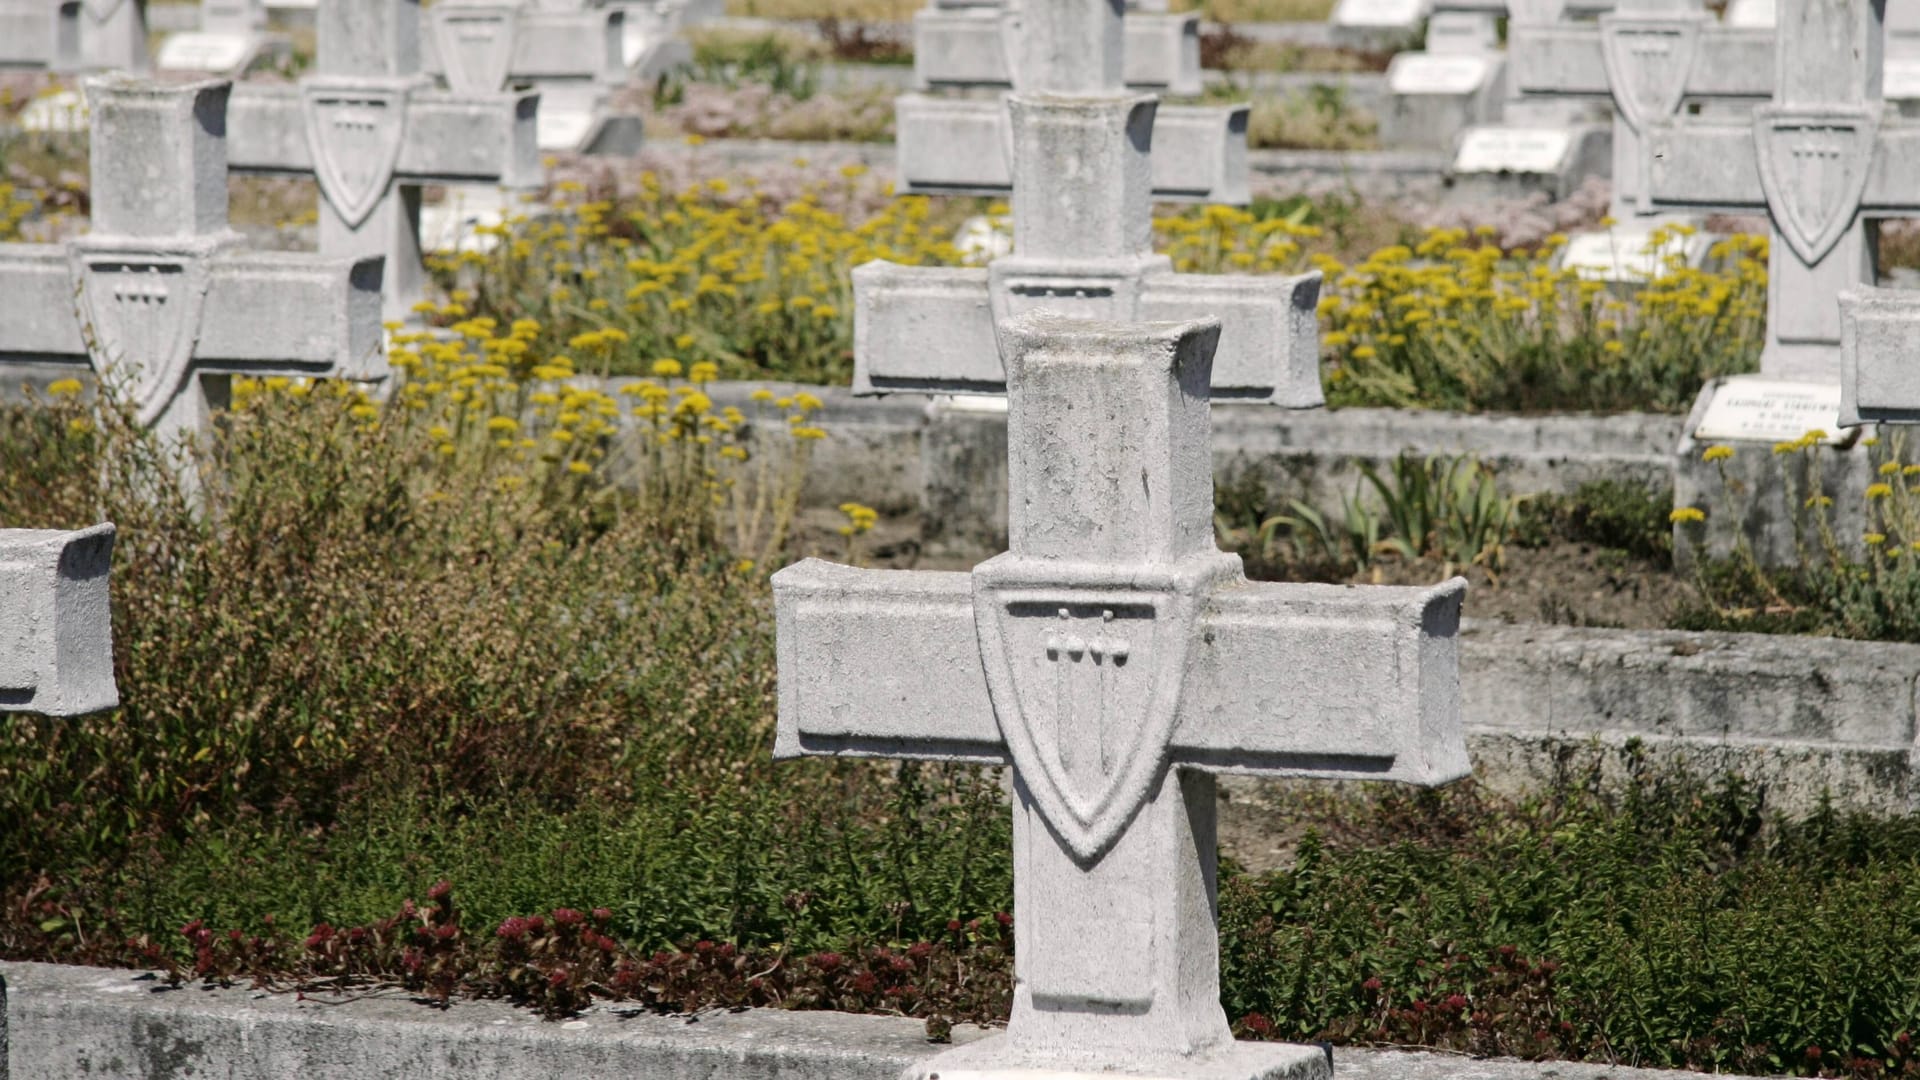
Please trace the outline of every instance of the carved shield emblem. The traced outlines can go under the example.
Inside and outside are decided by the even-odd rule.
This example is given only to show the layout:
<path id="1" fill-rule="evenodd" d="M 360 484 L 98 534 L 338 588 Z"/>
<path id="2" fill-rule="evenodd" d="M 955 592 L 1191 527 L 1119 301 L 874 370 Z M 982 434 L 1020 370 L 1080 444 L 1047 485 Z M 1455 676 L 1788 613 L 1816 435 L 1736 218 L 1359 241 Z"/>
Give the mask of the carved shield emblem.
<path id="1" fill-rule="evenodd" d="M 1833 107 L 1812 109 L 1769 107 L 1756 110 L 1754 124 L 1761 183 L 1776 229 L 1802 261 L 1811 265 L 1823 258 L 1854 223 L 1868 177 L 1882 115 L 1878 109 Z"/>
<path id="2" fill-rule="evenodd" d="M 187 255 L 152 256 L 121 252 L 75 250 L 70 258 L 80 316 L 95 369 L 132 402 L 139 424 L 151 427 L 188 387 L 211 273 L 207 258 Z"/>
<path id="3" fill-rule="evenodd" d="M 1128 588 L 1030 587 L 998 582 L 989 563 L 975 570 L 975 619 L 991 698 L 1010 755 L 1043 816 L 1079 861 L 1096 862 L 1117 840 L 1157 784 L 1166 766 L 1188 654 L 1194 602 L 1174 589 Z"/>
<path id="4" fill-rule="evenodd" d="M 1645 133 L 1648 125 L 1675 116 L 1681 107 L 1698 47 L 1700 20 L 1683 18 L 1667 19 L 1625 18 L 1608 15 L 1601 18 L 1600 38 L 1605 67 L 1618 110 L 1636 133 Z"/>
<path id="5" fill-rule="evenodd" d="M 308 79 L 302 87 L 307 136 L 318 184 L 324 197 L 350 228 L 360 226 L 388 191 L 404 140 L 409 86 L 336 85 L 320 79 Z"/>
<path id="6" fill-rule="evenodd" d="M 447 83 L 454 91 L 464 93 L 484 93 L 498 91 L 507 85 L 517 36 L 517 8 L 513 6 L 441 3 L 430 9 L 435 42 Z"/>

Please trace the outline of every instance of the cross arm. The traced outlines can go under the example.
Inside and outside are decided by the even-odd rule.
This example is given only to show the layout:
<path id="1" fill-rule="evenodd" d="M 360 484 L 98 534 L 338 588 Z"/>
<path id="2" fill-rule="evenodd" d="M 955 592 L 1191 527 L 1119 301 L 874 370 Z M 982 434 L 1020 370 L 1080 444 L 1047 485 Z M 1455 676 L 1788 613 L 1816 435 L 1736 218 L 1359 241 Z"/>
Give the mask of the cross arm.
<path id="1" fill-rule="evenodd" d="M 1455 580 L 1432 589 L 1241 583 L 1218 589 L 1204 613 L 1186 674 L 1171 746 L 1174 761 L 1215 771 L 1439 784 L 1466 774 L 1469 768 L 1461 733 L 1456 635 L 1464 581 Z M 809 559 L 774 575 L 780 691 L 775 757 L 786 758 L 812 754 L 935 759 L 999 765 L 1007 759 L 979 654 L 970 573 L 862 570 Z"/>
<path id="2" fill-rule="evenodd" d="M 1011 140 L 1007 110 L 1004 100 L 955 99 L 909 93 L 896 99 L 896 154 L 902 193 L 1004 195 L 1012 189 Z M 1247 173 L 1247 106 L 1175 106 L 1160 104 L 1154 118 L 1151 159 L 1153 195 L 1157 200 L 1244 203 L 1249 200 Z"/>
<path id="3" fill-rule="evenodd" d="M 623 46 L 625 12 L 610 6 L 576 11 L 523 9 L 517 13 L 509 72 L 512 79 L 588 81 L 610 83 L 623 81 L 626 73 Z M 436 35 L 423 26 L 419 41 L 422 70 L 436 76 L 443 73 Z"/>
<path id="4" fill-rule="evenodd" d="M 996 342 L 989 272 L 979 268 L 920 268 L 875 261 L 854 269 L 852 276 L 855 296 L 855 394 L 873 395 L 897 392 L 1004 394 L 1005 376 Z M 1322 404 L 1316 314 L 1321 278 L 1318 271 L 1296 276 L 1151 273 L 1142 278 L 1136 312 L 1119 317 L 1173 322 L 1216 316 L 1223 326 L 1213 364 L 1212 393 L 1216 399 L 1248 400 L 1299 408 Z M 1073 311 L 1073 298 L 1049 297 L 1034 301 Z"/>
<path id="5" fill-rule="evenodd" d="M 1600 28 L 1593 24 L 1510 24 L 1507 57 L 1509 77 L 1516 92 L 1524 94 L 1610 96 L 1613 90 L 1606 66 Z M 1696 56 L 1688 70 L 1684 94 L 1689 97 L 1734 98 L 1767 98 L 1772 92 L 1774 64 L 1772 30 L 1748 28 L 1710 28 L 1701 30 Z"/>
<path id="6" fill-rule="evenodd" d="M 9 323 L 0 354 L 18 362 L 85 364 L 90 360 L 75 312 L 76 298 L 66 247 L 58 244 L 9 244 L 0 247 L 0 295 L 5 295 L 11 311 L 34 317 L 17 317 Z"/>
<path id="7" fill-rule="evenodd" d="M 78 531 L 0 529 L 0 630 L 0 711 L 26 711 L 52 716 L 76 716 L 112 708 L 119 704 L 114 677 L 108 579 L 115 529 L 110 523 Z"/>
<path id="8" fill-rule="evenodd" d="M 543 180 L 536 138 L 537 93 L 529 91 L 471 95 L 420 89 L 411 94 L 407 106 L 406 129 L 394 171 L 396 177 L 412 183 L 489 183 L 516 188 L 536 188 Z M 238 172 L 308 174 L 315 170 L 299 86 L 240 84 L 230 96 L 227 118 L 229 168 Z"/>
<path id="9" fill-rule="evenodd" d="M 381 307 L 384 260 L 378 257 L 354 258 L 316 256 L 308 253 L 241 251 L 224 255 L 215 262 L 196 350 L 196 367 L 209 372 L 242 373 L 271 371 L 353 379 L 371 379 L 385 372 Z M 258 318 L 260 312 L 274 312 L 271 319 Z"/>
<path id="10" fill-rule="evenodd" d="M 1876 212 L 1900 216 L 1914 216 L 1920 209 L 1920 196 L 1916 195 L 1913 178 L 1920 173 L 1920 124 L 1890 117 L 1882 123 L 1878 131 L 1872 163 L 1861 198 L 1861 210 L 1870 215 Z"/>
<path id="11" fill-rule="evenodd" d="M 916 80 L 924 87 L 1012 87 L 1014 75 L 1009 71 L 1008 34 L 1019 32 L 1008 27 L 1009 14 L 1001 8 L 959 9 L 928 7 L 916 12 L 913 23 Z M 1203 90 L 1199 52 L 1199 16 L 1193 13 L 1177 14 L 1129 12 L 1123 19 L 1123 79 L 1130 88 L 1196 96 Z"/>
<path id="12" fill-rule="evenodd" d="M 1645 201 L 1651 209 L 1747 213 L 1767 206 L 1761 184 L 1752 122 L 1723 123 L 1690 121 L 1649 125 L 1644 151 L 1648 159 L 1648 188 Z"/>

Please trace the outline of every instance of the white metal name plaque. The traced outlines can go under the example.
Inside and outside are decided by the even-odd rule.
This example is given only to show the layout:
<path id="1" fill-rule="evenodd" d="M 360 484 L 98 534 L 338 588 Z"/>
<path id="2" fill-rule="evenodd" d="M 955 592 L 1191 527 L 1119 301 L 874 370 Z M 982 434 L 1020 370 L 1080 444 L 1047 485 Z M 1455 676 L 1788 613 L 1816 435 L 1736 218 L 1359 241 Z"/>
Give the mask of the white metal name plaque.
<path id="1" fill-rule="evenodd" d="M 1838 383 L 1806 383 L 1750 377 L 1727 378 L 1717 389 L 1692 437 L 1698 441 L 1755 441 L 1773 443 L 1797 440 L 1812 430 L 1826 432 L 1828 442 L 1838 446 L 1852 440 L 1854 432 L 1840 428 L 1839 419 L 1842 389 Z"/>
<path id="2" fill-rule="evenodd" d="M 1332 24 L 1338 26 L 1380 28 L 1412 28 L 1424 14 L 1425 0 L 1339 0 L 1334 9 L 1331 19 Z"/>
<path id="3" fill-rule="evenodd" d="M 1459 54 L 1401 53 L 1390 62 L 1387 82 L 1391 93 L 1405 95 L 1453 95 L 1473 93 L 1483 85 L 1488 76 L 1491 60 L 1482 56 Z"/>
<path id="4" fill-rule="evenodd" d="M 1453 171 L 1457 173 L 1555 173 L 1564 165 L 1571 147 L 1572 135 L 1567 130 L 1553 128 L 1475 127 L 1466 131 L 1454 161 Z"/>

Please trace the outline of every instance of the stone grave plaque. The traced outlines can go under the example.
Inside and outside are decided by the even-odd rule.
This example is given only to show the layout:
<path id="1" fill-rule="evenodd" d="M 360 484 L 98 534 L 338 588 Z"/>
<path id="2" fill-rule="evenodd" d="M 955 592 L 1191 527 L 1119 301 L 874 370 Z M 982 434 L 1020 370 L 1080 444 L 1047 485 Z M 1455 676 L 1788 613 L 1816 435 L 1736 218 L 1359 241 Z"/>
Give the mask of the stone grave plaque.
<path id="1" fill-rule="evenodd" d="M 1664 273 L 1666 256 L 1680 256 L 1688 266 L 1699 266 L 1711 245 L 1713 236 L 1699 232 L 1684 236 L 1669 231 L 1664 243 L 1655 251 L 1650 244 L 1659 226 L 1649 223 L 1627 223 L 1606 231 L 1580 233 L 1572 237 L 1561 255 L 1561 268 L 1573 270 L 1584 280 L 1631 284 L 1644 283 Z"/>
<path id="2" fill-rule="evenodd" d="M 245 35 L 192 31 L 173 34 L 164 40 L 156 55 L 156 67 L 170 71 L 195 71 L 220 73 L 237 71 L 249 58 L 255 44 Z"/>
<path id="3" fill-rule="evenodd" d="M 1395 57 L 1389 66 L 1388 85 L 1390 93 L 1398 95 L 1461 95 L 1473 93 L 1483 85 L 1489 73 L 1491 60 L 1487 57 L 1463 54 L 1404 53 Z"/>
<path id="4" fill-rule="evenodd" d="M 1552 128 L 1478 127 L 1469 130 L 1463 138 L 1454 160 L 1453 171 L 1461 174 L 1508 173 L 1550 174 L 1558 172 L 1566 161 L 1572 145 L 1572 134 L 1566 130 Z"/>
<path id="5" fill-rule="evenodd" d="M 1371 28 L 1410 28 L 1417 24 L 1424 12 L 1424 0 L 1338 0 L 1330 21 L 1336 26 Z"/>
<path id="6" fill-rule="evenodd" d="M 21 130 L 43 134 L 76 134 L 86 132 L 88 125 L 87 111 L 84 98 L 78 90 L 63 90 L 36 98 L 19 114 L 16 123 Z"/>
<path id="7" fill-rule="evenodd" d="M 1693 436 L 1697 441 L 1751 441 L 1773 443 L 1796 440 L 1812 430 L 1826 431 L 1830 445 L 1841 445 L 1852 440 L 1855 433 L 1839 427 L 1842 390 L 1840 383 L 1808 383 L 1748 376 L 1729 377 L 1717 387 Z"/>
<path id="8" fill-rule="evenodd" d="M 1883 93 L 1886 98 L 1898 100 L 1920 99 L 1920 56 L 1887 55 L 1883 63 Z"/>
<path id="9" fill-rule="evenodd" d="M 591 108 L 571 108 L 549 109 L 545 101 L 537 116 L 537 145 L 542 152 L 569 151 L 579 148 L 593 126 L 594 116 Z"/>
<path id="10" fill-rule="evenodd" d="M 1773 28 L 1776 23 L 1775 0 L 1730 0 L 1725 10 L 1724 23 L 1729 26 L 1743 28 Z"/>

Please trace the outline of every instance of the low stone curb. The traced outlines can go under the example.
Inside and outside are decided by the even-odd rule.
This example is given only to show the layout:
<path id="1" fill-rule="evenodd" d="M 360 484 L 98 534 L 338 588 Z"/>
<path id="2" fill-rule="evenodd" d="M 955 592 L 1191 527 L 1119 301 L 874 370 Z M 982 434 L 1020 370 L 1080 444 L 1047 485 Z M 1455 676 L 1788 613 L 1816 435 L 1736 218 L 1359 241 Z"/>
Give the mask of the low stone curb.
<path id="1" fill-rule="evenodd" d="M 943 1048 L 926 1042 L 921 1021 L 892 1017 L 764 1010 L 671 1017 L 610 1005 L 595 1006 L 577 1019 L 554 1023 L 500 1002 L 459 1002 L 440 1010 L 393 992 L 342 997 L 271 994 L 248 990 L 168 989 L 151 974 L 46 964 L 0 963 L 6 990 L 0 1047 L 10 1047 L 0 1080 L 66 1080 L 77 1075 L 112 1080 L 220 1077 L 226 1080 L 276 1080 L 293 1076 L 453 1080 L 567 1077 L 583 1080 L 895 1080 L 902 1068 Z M 1481 1059 L 1431 1053 L 1335 1049 L 1335 1080 L 1666 1080 L 1690 1074 L 1598 1064 Z M 983 1037 L 980 1029 L 961 1028 L 956 1043 Z"/>

